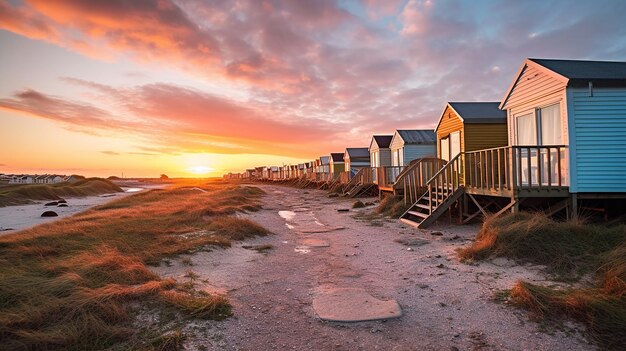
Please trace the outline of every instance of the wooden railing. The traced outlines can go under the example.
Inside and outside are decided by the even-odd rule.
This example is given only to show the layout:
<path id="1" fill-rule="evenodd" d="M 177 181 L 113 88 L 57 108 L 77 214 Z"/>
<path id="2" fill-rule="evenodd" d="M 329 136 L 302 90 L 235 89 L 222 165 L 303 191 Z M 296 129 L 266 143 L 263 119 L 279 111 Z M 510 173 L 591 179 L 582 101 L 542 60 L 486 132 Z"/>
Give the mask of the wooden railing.
<path id="1" fill-rule="evenodd" d="M 448 196 L 455 192 L 459 187 L 463 186 L 463 176 L 464 154 L 460 153 L 451 160 L 449 161 L 426 182 L 426 191 L 428 192 L 429 204 L 429 213 L 432 214 L 434 209 L 444 202 Z"/>
<path id="2" fill-rule="evenodd" d="M 559 191 L 568 189 L 566 172 L 567 166 L 567 146 L 561 145 L 554 146 L 510 146 L 463 153 L 464 161 L 464 183 L 467 189 L 473 192 L 496 193 L 501 193 L 549 191 Z"/>
<path id="3" fill-rule="evenodd" d="M 394 189 L 403 190 L 405 204 L 411 204 L 417 201 L 422 194 L 426 191 L 426 183 L 446 164 L 446 160 L 431 157 L 414 160 L 410 165 L 405 167 L 396 178 L 394 185 Z"/>
<path id="4" fill-rule="evenodd" d="M 404 169 L 404 166 L 386 166 L 380 167 L 372 168 L 373 178 L 373 182 L 381 187 L 391 187 L 396 181 L 398 177 Z"/>

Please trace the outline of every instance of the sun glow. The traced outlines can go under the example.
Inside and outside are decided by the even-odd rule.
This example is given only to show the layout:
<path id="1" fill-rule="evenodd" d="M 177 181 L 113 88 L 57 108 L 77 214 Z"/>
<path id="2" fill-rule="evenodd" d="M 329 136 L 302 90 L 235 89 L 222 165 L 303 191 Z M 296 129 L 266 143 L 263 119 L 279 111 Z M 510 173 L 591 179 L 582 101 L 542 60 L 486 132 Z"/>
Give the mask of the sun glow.
<path id="1" fill-rule="evenodd" d="M 189 168 L 188 167 L 188 171 L 193 174 L 198 175 L 206 175 L 212 171 L 213 171 L 213 169 L 209 167 L 205 166 L 194 166 Z"/>

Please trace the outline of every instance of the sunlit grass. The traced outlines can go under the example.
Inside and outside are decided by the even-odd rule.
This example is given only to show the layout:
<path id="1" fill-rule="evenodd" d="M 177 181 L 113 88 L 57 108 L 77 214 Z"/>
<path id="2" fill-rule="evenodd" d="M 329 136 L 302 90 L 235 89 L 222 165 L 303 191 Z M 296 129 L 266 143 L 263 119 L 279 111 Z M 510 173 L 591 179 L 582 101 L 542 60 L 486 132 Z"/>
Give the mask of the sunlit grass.
<path id="1" fill-rule="evenodd" d="M 518 281 L 509 293 L 513 302 L 530 310 L 534 318 L 554 320 L 561 316 L 571 317 L 586 324 L 591 336 L 607 349 L 622 349 L 626 341 L 626 225 L 608 227 L 568 222 L 556 222 L 541 214 L 520 213 L 487 220 L 473 244 L 459 252 L 462 258 L 477 260 L 495 256 L 506 256 L 522 262 L 528 262 L 542 265 L 558 279 L 573 282 L 588 274 L 592 275 L 591 283 L 568 289 L 558 289 L 541 286 L 522 281 Z"/>
<path id="2" fill-rule="evenodd" d="M 11 349 L 69 349 L 80 350 L 110 348 L 143 348 L 150 344 L 147 335 L 154 335 L 155 330 L 145 331 L 133 321 L 146 305 L 152 308 L 173 308 L 176 312 L 172 318 L 200 318 L 221 319 L 231 315 L 230 306 L 224 297 L 197 293 L 170 279 L 162 279 L 150 271 L 146 265 L 157 265 L 165 258 L 182 253 L 191 253 L 210 245 L 229 246 L 231 241 L 258 235 L 266 235 L 267 231 L 253 222 L 229 216 L 239 211 L 259 210 L 262 193 L 258 188 L 240 187 L 219 183 L 200 184 L 196 182 L 169 189 L 154 190 L 123 198 L 78 215 L 0 238 L 0 338 L 4 347 Z"/>

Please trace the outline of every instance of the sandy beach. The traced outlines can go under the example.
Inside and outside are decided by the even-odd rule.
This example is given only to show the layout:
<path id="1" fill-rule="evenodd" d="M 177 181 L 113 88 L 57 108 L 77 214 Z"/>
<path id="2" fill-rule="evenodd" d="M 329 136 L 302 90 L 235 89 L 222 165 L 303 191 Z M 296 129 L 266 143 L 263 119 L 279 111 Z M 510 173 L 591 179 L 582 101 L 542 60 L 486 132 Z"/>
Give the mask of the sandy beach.
<path id="1" fill-rule="evenodd" d="M 159 186 L 138 184 L 132 187 L 122 187 L 124 193 L 115 193 L 96 196 L 78 197 L 66 197 L 68 207 L 49 206 L 45 206 L 46 203 L 55 202 L 51 200 L 45 201 L 39 201 L 33 204 L 0 207 L 0 235 L 4 235 L 37 225 L 54 221 L 85 211 L 91 208 L 120 198 L 153 188 L 157 188 Z M 53 211 L 57 213 L 58 217 L 41 217 L 41 214 L 46 211 Z"/>
<path id="2" fill-rule="evenodd" d="M 261 185 L 266 192 L 263 210 L 244 215 L 272 231 L 273 235 L 239 243 L 230 248 L 182 256 L 154 269 L 160 275 L 187 282 L 185 276 L 190 270 L 197 274 L 196 288 L 212 293 L 226 294 L 233 305 L 235 316 L 222 322 L 202 321 L 186 326 L 188 349 L 233 350 L 573 350 L 595 350 L 582 335 L 580 325 L 568 322 L 559 328 L 546 327 L 529 320 L 527 312 L 493 299 L 500 289 L 509 289 L 518 278 L 533 282 L 547 282 L 539 266 L 519 266 L 509 260 L 501 259 L 469 265 L 459 261 L 455 250 L 471 243 L 480 226 L 437 225 L 428 230 L 418 230 L 406 227 L 396 220 L 359 220 L 357 214 L 371 209 L 350 210 L 354 199 L 328 199 L 327 192 Z M 320 319 L 313 306 L 320 290 L 360 288 L 378 300 L 396 300 L 402 310 L 401 318 L 355 323 L 326 322 Z M 244 248 L 249 245 L 271 244 L 274 248 L 265 254 Z M 345 213 L 337 209 L 350 209 Z"/>

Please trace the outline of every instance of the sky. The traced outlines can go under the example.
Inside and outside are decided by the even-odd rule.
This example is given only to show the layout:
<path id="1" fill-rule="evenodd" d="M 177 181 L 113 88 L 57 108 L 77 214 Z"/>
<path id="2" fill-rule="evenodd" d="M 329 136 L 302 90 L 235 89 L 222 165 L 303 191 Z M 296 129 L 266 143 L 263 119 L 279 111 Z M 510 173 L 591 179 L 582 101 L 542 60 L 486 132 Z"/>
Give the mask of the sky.
<path id="1" fill-rule="evenodd" d="M 0 0 L 0 173 L 55 173 L 100 176 L 158 177 L 163 172 L 171 177 L 214 176 L 247 168 L 303 162 L 351 147 L 368 147 L 372 134 L 392 134 L 395 129 L 432 129 L 447 101 L 499 101 L 526 57 L 625 61 L 626 57 L 626 1 L 578 0 L 441 1 L 433 0 L 338 1 L 314 0 L 272 1 L 131 0 Z"/>

